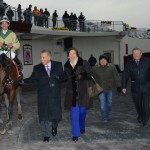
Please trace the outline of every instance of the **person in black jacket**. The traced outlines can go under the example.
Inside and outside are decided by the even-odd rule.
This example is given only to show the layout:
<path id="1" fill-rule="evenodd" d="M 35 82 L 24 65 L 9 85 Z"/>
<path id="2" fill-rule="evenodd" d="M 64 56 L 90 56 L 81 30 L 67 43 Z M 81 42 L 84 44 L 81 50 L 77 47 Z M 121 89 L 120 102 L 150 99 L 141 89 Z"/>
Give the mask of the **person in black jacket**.
<path id="1" fill-rule="evenodd" d="M 9 20 L 12 21 L 14 16 L 14 13 L 12 9 L 11 8 L 10 6 L 9 9 L 6 14 Z"/>
<path id="2" fill-rule="evenodd" d="M 58 10 L 55 10 L 52 17 L 53 27 L 53 29 L 56 25 L 58 16 L 57 11 Z"/>
<path id="3" fill-rule="evenodd" d="M 23 16 L 22 18 L 22 13 L 21 4 L 18 4 L 17 12 L 18 14 L 18 21 L 21 22 L 22 22 Z"/>
<path id="4" fill-rule="evenodd" d="M 82 32 L 86 31 L 85 30 L 85 17 L 82 12 L 81 12 L 78 18 L 80 30 Z"/>
<path id="5" fill-rule="evenodd" d="M 67 27 L 69 30 L 69 17 L 70 17 L 68 13 L 67 12 L 66 10 L 62 17 L 63 22 L 65 27 Z"/>
<path id="6" fill-rule="evenodd" d="M 93 55 L 92 53 L 88 61 L 91 67 L 96 66 L 94 65 L 98 62 L 97 61 L 96 59 Z"/>
<path id="7" fill-rule="evenodd" d="M 50 27 L 49 26 L 49 18 L 50 14 L 48 10 L 47 9 L 46 7 L 45 10 L 43 14 L 44 14 L 44 23 L 46 28 Z"/>
<path id="8" fill-rule="evenodd" d="M 33 71 L 30 77 L 27 78 L 22 81 L 15 81 L 16 84 L 20 84 L 18 83 L 23 82 L 27 84 L 29 83 L 36 82 L 37 84 L 37 102 L 38 112 L 39 122 L 40 122 L 43 135 L 43 142 L 49 142 L 50 136 L 51 133 L 55 137 L 57 133 L 57 129 L 59 121 L 61 121 L 62 117 L 61 102 L 61 91 L 60 80 L 63 73 L 63 69 L 62 64 L 63 63 L 51 60 L 51 55 L 50 51 L 46 50 L 42 50 L 40 55 L 41 63 L 37 65 L 34 66 Z M 52 130 L 50 130 L 50 122 L 52 122 Z"/>
<path id="9" fill-rule="evenodd" d="M 135 48 L 132 50 L 133 58 L 126 66 L 123 73 L 122 78 L 122 92 L 125 93 L 126 93 L 127 89 L 126 91 L 127 83 L 130 76 L 131 80 L 131 87 L 132 97 L 134 102 L 138 117 L 137 116 L 137 121 L 143 125 L 144 127 L 148 127 L 148 122 L 150 114 L 149 104 L 150 98 L 150 59 L 142 56 L 142 52 L 141 49 L 137 48 Z"/>

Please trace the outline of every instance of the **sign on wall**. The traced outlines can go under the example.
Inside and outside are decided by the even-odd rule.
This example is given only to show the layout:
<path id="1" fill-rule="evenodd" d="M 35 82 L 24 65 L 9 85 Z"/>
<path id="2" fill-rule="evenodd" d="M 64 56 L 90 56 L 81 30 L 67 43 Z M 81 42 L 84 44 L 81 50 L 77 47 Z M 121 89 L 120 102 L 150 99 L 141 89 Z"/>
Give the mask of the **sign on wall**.
<path id="1" fill-rule="evenodd" d="M 24 45 L 23 46 L 23 53 L 24 65 L 32 65 L 33 64 L 32 55 L 32 46 L 28 44 Z"/>

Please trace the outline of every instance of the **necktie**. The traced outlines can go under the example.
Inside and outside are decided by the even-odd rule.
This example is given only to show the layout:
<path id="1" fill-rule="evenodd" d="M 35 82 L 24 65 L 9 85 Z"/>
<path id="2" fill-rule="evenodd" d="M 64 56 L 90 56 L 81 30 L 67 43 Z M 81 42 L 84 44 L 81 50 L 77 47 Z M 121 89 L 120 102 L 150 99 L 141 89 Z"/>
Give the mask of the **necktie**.
<path id="1" fill-rule="evenodd" d="M 46 70 L 49 77 L 50 77 L 50 69 L 48 65 L 46 65 Z"/>
<path id="2" fill-rule="evenodd" d="M 136 61 L 136 64 L 139 65 L 139 61 Z"/>

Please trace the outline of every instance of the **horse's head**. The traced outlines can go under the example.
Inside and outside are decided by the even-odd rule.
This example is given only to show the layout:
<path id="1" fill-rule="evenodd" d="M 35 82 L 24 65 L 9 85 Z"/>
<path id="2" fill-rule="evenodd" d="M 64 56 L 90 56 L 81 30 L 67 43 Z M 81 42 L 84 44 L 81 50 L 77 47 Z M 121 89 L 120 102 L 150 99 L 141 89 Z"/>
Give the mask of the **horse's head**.
<path id="1" fill-rule="evenodd" d="M 16 84 L 15 86 L 14 81 L 18 79 L 18 74 L 17 69 L 15 65 L 11 59 L 9 58 L 4 54 L 3 56 L 3 53 L 0 57 L 0 95 L 6 91 L 13 89 L 13 88 L 16 89 Z"/>

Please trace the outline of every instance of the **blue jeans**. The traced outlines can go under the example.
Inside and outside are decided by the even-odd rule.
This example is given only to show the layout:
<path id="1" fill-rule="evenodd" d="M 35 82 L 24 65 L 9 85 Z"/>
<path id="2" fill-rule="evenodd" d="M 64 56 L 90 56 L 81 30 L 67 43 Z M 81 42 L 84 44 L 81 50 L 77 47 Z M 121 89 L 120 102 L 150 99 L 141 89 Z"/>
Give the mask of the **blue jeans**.
<path id="1" fill-rule="evenodd" d="M 79 107 L 78 103 L 77 102 L 75 107 L 71 107 L 71 117 L 72 131 L 72 136 L 80 136 L 80 131 L 81 129 L 85 129 L 85 125 L 86 111 L 86 107 Z"/>
<path id="2" fill-rule="evenodd" d="M 112 105 L 112 90 L 104 90 L 99 96 L 100 106 L 100 110 L 103 121 L 104 119 L 108 120 L 109 118 L 110 113 Z"/>

